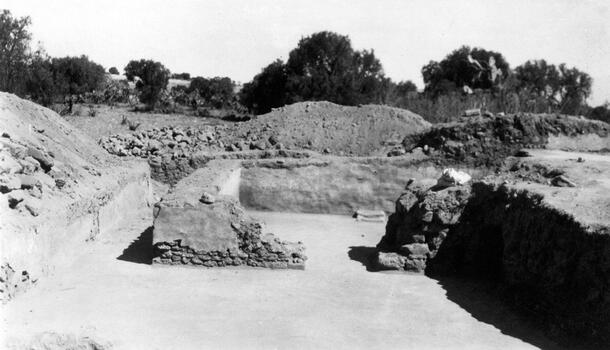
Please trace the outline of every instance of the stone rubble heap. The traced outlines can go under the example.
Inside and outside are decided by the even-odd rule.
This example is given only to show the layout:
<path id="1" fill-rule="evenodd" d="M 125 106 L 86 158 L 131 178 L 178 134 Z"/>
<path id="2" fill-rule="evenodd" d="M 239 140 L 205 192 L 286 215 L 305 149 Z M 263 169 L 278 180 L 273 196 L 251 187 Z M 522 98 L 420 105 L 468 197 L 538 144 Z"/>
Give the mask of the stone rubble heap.
<path id="1" fill-rule="evenodd" d="M 451 228 L 458 223 L 463 210 L 467 203 L 470 196 L 470 186 L 460 185 L 426 188 L 418 184 L 410 183 L 406 190 L 397 200 L 395 212 L 389 217 L 385 235 L 377 246 L 379 252 L 374 258 L 374 262 L 379 269 L 385 270 L 389 269 L 421 272 L 425 271 L 427 260 L 435 256 Z"/>
<path id="2" fill-rule="evenodd" d="M 190 158 L 192 154 L 199 151 L 218 152 L 235 152 L 255 150 L 280 149 L 284 148 L 273 135 L 262 136 L 269 128 L 264 127 L 260 130 L 254 131 L 249 130 L 239 134 L 235 130 L 222 126 L 214 126 L 198 128 L 183 128 L 170 126 L 142 131 L 136 131 L 130 134 L 118 134 L 100 139 L 100 145 L 109 153 L 119 156 L 132 156 L 146 158 L 153 156 L 171 155 L 172 159 L 185 158 Z"/>
<path id="3" fill-rule="evenodd" d="M 38 216 L 41 209 L 39 203 L 44 191 L 63 188 L 66 184 L 66 178 L 64 173 L 56 168 L 52 151 L 48 152 L 42 148 L 37 148 L 31 145 L 27 145 L 12 139 L 8 133 L 4 133 L 0 139 L 0 192 L 6 196 L 9 208 L 35 216 Z"/>

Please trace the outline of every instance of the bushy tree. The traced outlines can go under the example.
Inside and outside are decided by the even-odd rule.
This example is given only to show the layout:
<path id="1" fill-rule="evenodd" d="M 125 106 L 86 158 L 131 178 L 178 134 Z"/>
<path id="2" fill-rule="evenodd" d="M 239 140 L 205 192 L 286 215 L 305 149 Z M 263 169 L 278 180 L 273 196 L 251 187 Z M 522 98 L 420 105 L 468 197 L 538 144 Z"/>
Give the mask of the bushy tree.
<path id="1" fill-rule="evenodd" d="M 160 63 L 152 60 L 142 59 L 138 61 L 134 60 L 130 61 L 124 69 L 126 77 L 130 81 L 134 81 L 138 76 L 139 80 L 136 83 L 136 87 L 140 93 L 140 101 L 146 104 L 153 109 L 159 100 L 163 91 L 166 89 L 170 74 L 169 70 Z"/>
<path id="2" fill-rule="evenodd" d="M 353 105 L 361 103 L 378 102 L 385 94 L 384 90 L 387 86 L 382 67 L 379 61 L 375 56 L 373 51 L 353 51 L 349 37 L 326 31 L 323 31 L 301 39 L 296 48 L 290 52 L 286 65 L 287 81 L 287 91 L 290 102 L 309 100 L 325 100 L 346 105 Z"/>
<path id="3" fill-rule="evenodd" d="M 526 91 L 530 92 L 536 96 L 545 98 L 554 109 L 563 113 L 572 114 L 579 114 L 585 110 L 586 100 L 589 96 L 591 92 L 592 80 L 588 74 L 573 67 L 569 69 L 564 63 L 557 66 L 547 63 L 544 59 L 538 60 L 530 60 L 522 65 L 515 68 L 516 87 L 518 91 Z"/>
<path id="4" fill-rule="evenodd" d="M 3 10 L 0 16 L 0 90 L 14 93 L 18 93 L 22 87 L 26 72 L 26 68 L 31 35 L 28 30 L 31 21 L 29 17 L 14 18 L 9 10 Z"/>
<path id="5" fill-rule="evenodd" d="M 436 96 L 448 93 L 462 88 L 466 86 L 472 89 L 491 89 L 498 86 L 501 82 L 502 76 L 508 75 L 509 69 L 509 65 L 500 53 L 479 48 L 471 48 L 468 46 L 463 46 L 447 55 L 441 62 L 431 61 L 421 69 L 425 85 L 425 92 L 432 96 Z"/>
<path id="6" fill-rule="evenodd" d="M 260 73 L 255 76 L 251 82 L 244 84 L 240 92 L 239 97 L 240 102 L 250 110 L 257 114 L 267 113 L 273 108 L 279 107 L 285 105 L 287 100 L 287 94 L 286 89 L 287 79 L 286 68 L 284 64 L 281 60 L 276 60 L 263 69 Z"/>
<path id="7" fill-rule="evenodd" d="M 301 39 L 296 48 L 290 52 L 288 61 L 284 64 L 278 60 L 268 66 L 250 82 L 244 85 L 240 96 L 241 102 L 258 114 L 287 103 L 310 100 L 325 100 L 346 105 L 354 105 L 364 103 L 379 103 L 385 100 L 390 81 L 385 77 L 381 64 L 372 51 L 353 51 L 349 37 L 326 31 L 322 31 Z"/>
<path id="8" fill-rule="evenodd" d="M 591 119 L 594 119 L 603 121 L 607 123 L 610 123 L 610 103 L 607 102 L 601 105 L 590 109 L 588 114 L 587 117 Z"/>
<path id="9" fill-rule="evenodd" d="M 400 106 L 406 104 L 405 100 L 413 99 L 418 97 L 417 86 L 411 81 L 408 80 L 397 83 L 390 81 L 387 95 L 385 99 L 387 104 L 394 106 Z"/>
<path id="10" fill-rule="evenodd" d="M 111 74 L 116 75 L 120 74 L 117 68 L 116 67 L 113 67 L 109 68 L 108 72 Z"/>
<path id="11" fill-rule="evenodd" d="M 53 72 L 53 65 L 51 59 L 43 49 L 38 49 L 31 57 L 28 64 L 28 68 L 25 83 L 25 89 L 26 93 L 32 100 L 47 106 L 52 103 L 56 94 L 55 82 Z"/>
<path id="12" fill-rule="evenodd" d="M 187 92 L 190 93 L 197 90 L 200 96 L 204 100 L 206 104 L 215 108 L 220 108 L 227 107 L 235 98 L 234 90 L 235 84 L 229 77 L 216 77 L 208 79 L 201 77 L 196 77 L 192 79 Z"/>
<path id="13" fill-rule="evenodd" d="M 77 95 L 96 90 L 103 82 L 105 78 L 105 70 L 101 65 L 91 61 L 87 56 L 83 55 L 79 57 L 65 57 L 52 59 L 52 68 L 56 93 L 62 95 Z"/>

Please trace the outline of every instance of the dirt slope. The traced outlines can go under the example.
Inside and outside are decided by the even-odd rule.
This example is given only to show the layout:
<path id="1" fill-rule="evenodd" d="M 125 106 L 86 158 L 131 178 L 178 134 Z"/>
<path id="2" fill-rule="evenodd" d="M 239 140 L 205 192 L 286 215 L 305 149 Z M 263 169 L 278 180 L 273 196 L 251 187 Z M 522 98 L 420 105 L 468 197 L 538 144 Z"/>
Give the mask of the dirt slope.
<path id="1" fill-rule="evenodd" d="M 130 208 L 136 208 L 148 199 L 148 167 L 142 162 L 118 160 L 107 153 L 91 139 L 50 110 L 10 94 L 0 93 L 0 215 L 0 290 L 0 300 L 7 300 L 13 297 L 17 291 L 51 269 L 51 260 L 71 258 L 70 250 L 84 241 L 93 239 L 108 227 L 120 222 L 121 216 L 114 216 L 118 212 L 130 213 Z M 124 200 L 125 191 L 131 191 L 132 196 Z"/>
<path id="2" fill-rule="evenodd" d="M 275 137 L 278 142 L 289 148 L 309 149 L 321 152 L 327 151 L 332 154 L 365 156 L 383 154 L 389 144 L 398 144 L 404 136 L 421 132 L 429 128 L 430 124 L 420 116 L 407 110 L 379 105 L 366 105 L 355 107 L 343 106 L 328 102 L 301 102 L 276 109 L 251 121 L 239 124 L 236 130 L 238 136 L 258 135 L 263 140 L 271 136 Z"/>

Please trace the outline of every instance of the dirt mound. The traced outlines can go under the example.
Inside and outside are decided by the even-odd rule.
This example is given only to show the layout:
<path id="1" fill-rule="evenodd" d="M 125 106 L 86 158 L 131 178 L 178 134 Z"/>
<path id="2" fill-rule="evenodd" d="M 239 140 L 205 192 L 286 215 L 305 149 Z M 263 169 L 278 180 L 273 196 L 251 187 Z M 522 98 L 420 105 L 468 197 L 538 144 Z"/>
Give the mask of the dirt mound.
<path id="1" fill-rule="evenodd" d="M 399 144 L 401 139 L 406 135 L 424 132 L 431 125 L 420 116 L 407 110 L 379 105 L 365 105 L 356 107 L 339 105 L 328 102 L 301 102 L 276 109 L 251 121 L 239 124 L 235 128 L 238 137 L 249 140 L 254 136 L 262 141 L 270 140 L 282 144 L 288 148 L 306 149 L 339 155 L 364 156 L 385 154 L 389 146 Z"/>
<path id="2" fill-rule="evenodd" d="M 461 122 L 457 122 L 435 125 L 431 130 L 419 135 L 406 136 L 402 144 L 407 151 L 419 147 L 426 151 L 441 164 L 450 164 L 457 163 L 469 166 L 486 166 L 491 167 L 501 165 L 505 158 L 515 154 L 522 148 L 546 148 L 550 137 L 565 136 L 572 138 L 591 134 L 606 139 L 610 133 L 610 125 L 603 122 L 562 115 L 538 114 L 514 114 L 514 115 L 468 118 Z"/>
<path id="3" fill-rule="evenodd" d="M 112 157 L 88 137 L 50 110 L 10 94 L 0 93 L 0 216 L 2 220 L 0 226 L 0 243 L 3 274 L 12 277 L 10 282 L 3 278 L 2 283 L 22 283 L 26 275 L 24 287 L 37 278 L 41 271 L 47 269 L 50 257 L 68 258 L 71 254 L 63 254 L 60 248 L 68 245 L 75 240 L 93 239 L 108 222 L 102 222 L 105 211 L 121 191 L 135 181 L 142 185 L 142 198 L 133 200 L 132 205 L 146 198 L 148 170 L 145 164 L 132 162 L 123 162 Z M 9 288 L 2 288 L 1 299 L 6 300 L 13 296 L 17 289 L 14 284 Z M 72 224 L 74 231 L 66 230 Z"/>

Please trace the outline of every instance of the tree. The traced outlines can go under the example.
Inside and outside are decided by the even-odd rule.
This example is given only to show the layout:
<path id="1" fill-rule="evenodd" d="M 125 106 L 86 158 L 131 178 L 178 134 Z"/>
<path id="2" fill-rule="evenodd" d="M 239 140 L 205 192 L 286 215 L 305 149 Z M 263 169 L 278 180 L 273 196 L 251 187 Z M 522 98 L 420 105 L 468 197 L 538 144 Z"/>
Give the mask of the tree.
<path id="1" fill-rule="evenodd" d="M 201 98 L 209 105 L 215 108 L 220 108 L 227 107 L 234 99 L 234 83 L 229 77 L 216 77 L 209 79 L 201 77 L 196 77 L 191 80 L 187 93 L 190 93 L 197 90 Z"/>
<path id="2" fill-rule="evenodd" d="M 590 96 L 593 79 L 586 73 L 581 71 L 574 67 L 569 69 L 563 62 L 558 68 L 560 73 L 560 86 L 559 93 L 561 101 L 561 112 L 568 114 L 581 114 L 583 110 L 583 107 L 586 107 L 586 99 Z"/>
<path id="3" fill-rule="evenodd" d="M 116 75 L 120 74 L 117 68 L 116 67 L 113 67 L 109 68 L 108 72 L 111 74 Z"/>
<path id="4" fill-rule="evenodd" d="M 261 114 L 269 112 L 273 108 L 279 107 L 285 105 L 287 100 L 286 86 L 287 80 L 286 68 L 283 62 L 279 59 L 262 69 L 261 73 L 257 74 L 251 82 L 245 84 L 240 92 L 239 97 L 240 102 L 250 110 L 257 114 Z"/>
<path id="5" fill-rule="evenodd" d="M 55 83 L 53 75 L 53 67 L 51 59 L 43 49 L 38 49 L 31 57 L 28 66 L 27 75 L 25 81 L 25 92 L 32 100 L 47 106 L 52 103 L 55 95 Z"/>
<path id="6" fill-rule="evenodd" d="M 404 105 L 406 100 L 413 99 L 418 97 L 417 86 L 413 82 L 409 81 L 403 81 L 396 83 L 390 81 L 387 95 L 386 100 L 386 104 L 394 106 L 399 106 Z"/>
<path id="7" fill-rule="evenodd" d="M 26 66 L 31 36 L 27 28 L 31 23 L 30 17 L 13 18 L 9 10 L 3 10 L 0 16 L 0 90 L 15 93 L 19 92 L 21 85 L 26 74 Z"/>
<path id="8" fill-rule="evenodd" d="M 591 108 L 587 116 L 591 119 L 595 119 L 603 121 L 607 123 L 610 123 L 610 103 L 608 102 L 594 108 Z"/>
<path id="9" fill-rule="evenodd" d="M 466 86 L 472 89 L 491 89 L 499 86 L 502 80 L 502 76 L 508 75 L 509 69 L 509 65 L 500 53 L 479 48 L 471 48 L 468 46 L 463 46 L 447 55 L 441 62 L 431 61 L 421 69 L 425 85 L 425 92 L 435 97 L 462 88 Z"/>
<path id="10" fill-rule="evenodd" d="M 126 76 L 129 81 L 134 81 L 138 77 L 139 79 L 136 83 L 136 87 L 140 93 L 140 101 L 146 104 L 153 110 L 162 93 L 166 88 L 169 80 L 170 72 L 159 62 L 142 59 L 138 61 L 132 60 L 128 64 L 124 69 Z"/>
<path id="11" fill-rule="evenodd" d="M 325 31 L 316 33 L 300 40 L 296 48 L 289 53 L 289 58 L 285 65 L 280 59 L 269 65 L 249 83 L 245 84 L 240 95 L 240 101 L 256 113 L 263 113 L 284 104 L 308 100 L 325 100 L 346 105 L 354 105 L 364 103 L 377 103 L 384 102 L 390 85 L 389 79 L 385 78 L 382 66 L 372 50 L 353 51 L 349 37 Z"/>
<path id="12" fill-rule="evenodd" d="M 101 65 L 91 61 L 87 56 L 83 55 L 79 57 L 65 57 L 52 59 L 52 68 L 56 93 L 59 95 L 77 95 L 96 90 L 103 82 L 105 78 L 105 70 Z"/>
<path id="13" fill-rule="evenodd" d="M 349 37 L 326 31 L 322 31 L 300 40 L 296 48 L 290 52 L 286 65 L 287 79 L 287 91 L 290 102 L 309 100 L 325 100 L 346 105 L 353 105 L 361 103 L 378 102 L 386 94 L 382 90 L 388 86 L 381 64 L 372 51 L 353 51 Z"/>
<path id="14" fill-rule="evenodd" d="M 545 98 L 553 109 L 568 114 L 580 114 L 584 109 L 587 99 L 591 93 L 592 79 L 587 73 L 581 71 L 576 68 L 569 68 L 563 63 L 558 66 L 552 64 L 548 64 L 544 59 L 539 60 L 530 60 L 522 65 L 515 68 L 516 85 L 518 92 L 526 91 L 536 95 L 536 96 Z"/>

